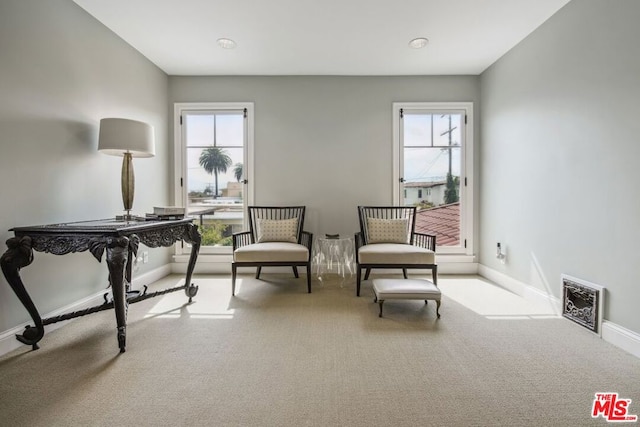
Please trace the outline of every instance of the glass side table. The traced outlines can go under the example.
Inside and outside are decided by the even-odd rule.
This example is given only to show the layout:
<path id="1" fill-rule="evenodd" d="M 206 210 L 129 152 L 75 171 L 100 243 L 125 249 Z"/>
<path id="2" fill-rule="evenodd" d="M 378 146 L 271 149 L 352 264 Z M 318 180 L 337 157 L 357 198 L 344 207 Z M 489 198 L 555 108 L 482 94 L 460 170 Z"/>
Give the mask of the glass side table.
<path id="1" fill-rule="evenodd" d="M 353 237 L 343 237 L 331 238 L 323 236 L 314 238 L 313 251 L 313 270 L 321 283 L 330 274 L 336 274 L 340 279 L 340 285 L 343 286 L 346 280 L 351 279 L 354 273 L 354 241 Z"/>

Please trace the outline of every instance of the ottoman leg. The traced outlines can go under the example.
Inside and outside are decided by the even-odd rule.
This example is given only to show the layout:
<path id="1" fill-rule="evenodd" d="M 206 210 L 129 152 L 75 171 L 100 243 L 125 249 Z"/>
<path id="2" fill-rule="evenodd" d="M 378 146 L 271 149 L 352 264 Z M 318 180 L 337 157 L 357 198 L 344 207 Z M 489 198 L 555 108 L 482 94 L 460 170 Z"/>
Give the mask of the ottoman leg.
<path id="1" fill-rule="evenodd" d="M 437 305 L 436 310 L 437 318 L 440 318 L 439 310 L 441 302 L 442 301 L 438 300 L 436 302 Z"/>
<path id="2" fill-rule="evenodd" d="M 380 310 L 379 313 L 379 317 L 382 317 L 383 310 L 383 306 L 384 300 L 379 300 L 379 306 Z"/>

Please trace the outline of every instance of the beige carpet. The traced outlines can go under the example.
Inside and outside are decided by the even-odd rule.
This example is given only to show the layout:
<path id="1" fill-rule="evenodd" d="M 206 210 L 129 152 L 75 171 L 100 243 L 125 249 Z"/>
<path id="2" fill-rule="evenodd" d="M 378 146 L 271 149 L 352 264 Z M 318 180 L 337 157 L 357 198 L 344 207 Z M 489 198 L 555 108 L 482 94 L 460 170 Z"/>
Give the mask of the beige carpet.
<path id="1" fill-rule="evenodd" d="M 605 342 L 578 325 L 554 315 L 550 307 L 534 306 L 475 277 L 440 277 L 443 296 L 440 320 L 436 320 L 434 304 L 417 301 L 386 301 L 384 318 L 378 318 L 370 283 L 365 281 L 361 298 L 356 298 L 353 282 L 341 287 L 338 281 L 314 282 L 313 294 L 307 294 L 304 276 L 297 280 L 285 275 L 269 275 L 266 270 L 261 281 L 242 275 L 235 299 L 230 297 L 230 277 L 220 276 L 195 276 L 200 291 L 191 306 L 181 291 L 130 306 L 126 354 L 118 354 L 113 311 L 84 316 L 44 336 L 40 350 L 32 351 L 26 346 L 0 358 L 0 426 L 568 426 L 607 425 L 605 420 L 590 417 L 595 392 L 618 392 L 622 398 L 633 399 L 629 412 L 640 415 L 640 360 Z M 153 286 L 159 290 L 176 284 L 182 278 L 170 275 Z"/>

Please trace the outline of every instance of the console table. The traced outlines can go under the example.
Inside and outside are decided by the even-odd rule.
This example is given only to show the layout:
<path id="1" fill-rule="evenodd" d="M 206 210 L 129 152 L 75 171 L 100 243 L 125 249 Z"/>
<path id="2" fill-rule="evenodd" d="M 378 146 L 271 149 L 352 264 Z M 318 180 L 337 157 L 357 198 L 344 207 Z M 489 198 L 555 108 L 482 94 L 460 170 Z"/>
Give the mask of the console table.
<path id="1" fill-rule="evenodd" d="M 110 219 L 12 228 L 15 236 L 7 240 L 8 249 L 0 258 L 0 266 L 7 281 L 33 320 L 35 326 L 27 326 L 22 334 L 16 334 L 17 340 L 27 345 L 32 345 L 33 351 L 39 348 L 37 344 L 43 337 L 45 325 L 108 309 L 114 308 L 117 326 L 117 337 L 120 353 L 126 352 L 126 321 L 128 305 L 156 296 L 184 289 L 190 303 L 199 289 L 190 282 L 195 265 L 201 241 L 201 237 L 197 227 L 190 218 L 176 220 L 132 221 L 122 221 Z M 112 296 L 110 301 L 105 293 L 105 302 L 100 305 L 50 318 L 42 319 L 35 305 L 25 288 L 19 273 L 20 269 L 33 263 L 33 250 L 58 255 L 88 251 L 100 262 L 105 251 Z M 179 240 L 190 243 L 192 247 L 184 285 L 152 293 L 131 290 L 132 258 L 137 255 L 139 242 L 151 248 L 170 246 Z"/>

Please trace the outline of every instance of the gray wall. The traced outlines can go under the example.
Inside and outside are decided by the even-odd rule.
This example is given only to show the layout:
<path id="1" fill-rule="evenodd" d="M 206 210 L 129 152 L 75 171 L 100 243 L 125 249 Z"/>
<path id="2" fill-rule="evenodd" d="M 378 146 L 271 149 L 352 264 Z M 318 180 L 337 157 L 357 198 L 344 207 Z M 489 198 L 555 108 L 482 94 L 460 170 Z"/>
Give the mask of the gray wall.
<path id="1" fill-rule="evenodd" d="M 122 159 L 96 152 L 99 120 L 104 117 L 123 117 L 147 121 L 156 128 L 157 157 L 149 159 L 134 159 L 137 190 L 134 206 L 136 212 L 146 212 L 155 204 L 169 203 L 169 166 L 167 132 L 168 79 L 166 75 L 70 0 L 1 0 L 0 5 L 0 183 L 0 251 L 5 252 L 4 241 L 14 234 L 8 231 L 10 227 L 111 217 L 121 212 L 120 173 Z M 105 289 L 107 282 L 106 264 L 95 261 L 89 252 L 63 256 L 35 253 L 34 263 L 22 270 L 23 279 L 40 312 L 44 314 Z M 31 319 L 0 274 L 0 331 L 5 331 Z M 150 263 L 141 266 L 139 274 L 169 262 L 169 251 L 164 249 L 150 250 Z"/>
<path id="2" fill-rule="evenodd" d="M 392 204 L 392 102 L 408 101 L 472 101 L 477 109 L 479 98 L 479 78 L 475 76 L 429 77 L 350 77 L 326 76 L 236 77 L 171 77 L 169 81 L 170 102 L 255 102 L 255 204 L 299 204 L 307 206 L 306 229 L 314 233 L 337 233 L 352 235 L 357 229 L 357 205 L 362 204 Z"/>
<path id="3" fill-rule="evenodd" d="M 640 98 L 640 27 L 637 22 L 640 12 L 640 2 L 633 0 L 606 2 L 599 0 L 574 0 L 481 75 L 482 143 L 480 147 L 481 176 L 480 189 L 480 263 L 561 297 L 560 274 L 564 273 L 605 286 L 608 290 L 605 319 L 640 333 L 637 303 L 640 299 L 639 273 L 640 247 L 640 192 L 637 184 L 640 180 L 640 126 L 638 102 Z M 495 244 L 499 241 L 507 245 L 508 263 L 503 266 L 495 259 Z"/>

